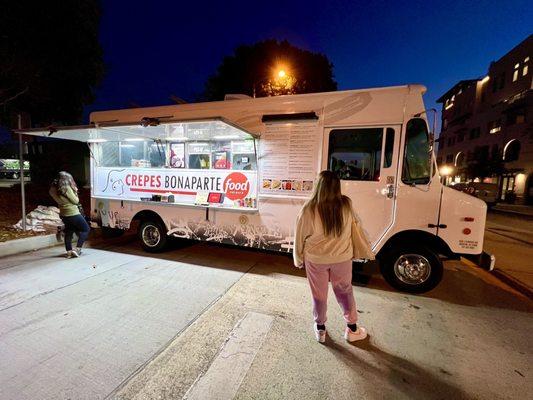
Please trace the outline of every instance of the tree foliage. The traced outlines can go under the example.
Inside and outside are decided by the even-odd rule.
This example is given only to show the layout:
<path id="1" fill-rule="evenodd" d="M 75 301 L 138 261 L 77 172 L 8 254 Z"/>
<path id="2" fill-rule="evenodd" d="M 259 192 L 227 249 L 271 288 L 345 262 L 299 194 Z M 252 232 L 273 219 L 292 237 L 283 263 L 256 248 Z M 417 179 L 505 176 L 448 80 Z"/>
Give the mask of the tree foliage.
<path id="1" fill-rule="evenodd" d="M 226 94 L 232 94 L 239 93 L 253 95 L 255 90 L 256 97 L 283 94 L 321 92 L 337 90 L 337 84 L 333 76 L 333 65 L 324 54 L 316 53 L 298 48 L 285 41 L 271 40 L 264 40 L 251 45 L 242 45 L 237 47 L 232 55 L 225 57 L 217 69 L 216 73 L 207 79 L 204 95 L 205 100 L 222 100 Z M 287 76 L 280 80 L 275 75 L 278 69 L 286 70 Z"/>
<path id="2" fill-rule="evenodd" d="M 81 122 L 83 106 L 93 101 L 95 88 L 103 78 L 104 70 L 102 51 L 98 39 L 98 33 L 100 14 L 100 0 L 57 1 L 0 0 L 0 124 L 7 125 L 13 115 L 21 112 L 29 114 L 34 125 L 44 125 L 52 123 L 73 124 Z"/>
<path id="3" fill-rule="evenodd" d="M 489 146 L 477 146 L 474 150 L 471 160 L 467 163 L 466 170 L 467 178 L 472 179 L 478 178 L 482 179 L 502 174 L 506 172 L 506 168 L 501 155 L 497 148 L 493 148 L 489 153 Z"/>

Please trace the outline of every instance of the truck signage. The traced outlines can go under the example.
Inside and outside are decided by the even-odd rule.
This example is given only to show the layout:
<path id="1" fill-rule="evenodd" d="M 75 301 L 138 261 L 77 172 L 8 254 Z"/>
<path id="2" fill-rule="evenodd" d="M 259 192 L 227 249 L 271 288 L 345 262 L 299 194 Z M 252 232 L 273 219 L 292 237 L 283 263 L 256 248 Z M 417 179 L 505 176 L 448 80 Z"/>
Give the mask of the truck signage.
<path id="1" fill-rule="evenodd" d="M 208 193 L 224 193 L 224 205 L 242 204 L 242 200 L 249 198 L 256 199 L 257 195 L 257 171 L 207 170 L 175 169 L 143 168 L 125 168 L 95 167 L 95 184 L 93 188 L 93 195 L 109 198 L 138 200 L 160 194 L 174 194 L 177 202 L 194 204 L 196 195 L 203 192 Z"/>

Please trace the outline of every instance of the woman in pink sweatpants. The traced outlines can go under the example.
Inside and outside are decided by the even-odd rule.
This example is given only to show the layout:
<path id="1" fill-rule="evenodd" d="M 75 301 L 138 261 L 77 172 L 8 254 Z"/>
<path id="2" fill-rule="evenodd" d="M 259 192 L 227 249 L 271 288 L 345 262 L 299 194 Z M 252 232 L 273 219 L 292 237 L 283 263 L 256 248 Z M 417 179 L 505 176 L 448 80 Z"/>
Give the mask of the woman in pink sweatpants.
<path id="1" fill-rule="evenodd" d="M 321 343 L 325 342 L 326 332 L 325 328 L 327 307 L 328 287 L 330 281 L 336 298 L 343 311 L 345 321 L 347 325 L 344 334 L 345 339 L 350 341 L 363 340 L 367 336 L 366 329 L 357 325 L 357 311 L 351 282 L 352 276 L 352 259 L 375 259 L 364 233 L 354 215 L 351 202 L 349 198 L 341 194 L 340 181 L 332 171 L 322 171 L 319 175 L 312 197 L 306 202 L 297 219 L 294 249 L 293 253 L 295 266 L 299 268 L 305 267 L 313 299 L 314 328 L 316 339 Z"/>

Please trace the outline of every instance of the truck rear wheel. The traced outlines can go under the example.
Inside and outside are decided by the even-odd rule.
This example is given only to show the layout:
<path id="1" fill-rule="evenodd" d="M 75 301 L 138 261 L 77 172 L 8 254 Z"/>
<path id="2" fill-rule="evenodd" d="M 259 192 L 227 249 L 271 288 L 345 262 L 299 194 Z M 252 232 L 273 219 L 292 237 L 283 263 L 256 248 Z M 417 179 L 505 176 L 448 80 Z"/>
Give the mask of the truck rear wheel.
<path id="1" fill-rule="evenodd" d="M 391 250 L 385 254 L 380 259 L 380 266 L 381 272 L 385 280 L 393 287 L 398 290 L 413 293 L 424 293 L 436 287 L 442 279 L 443 271 L 443 265 L 438 255 L 427 247 L 419 246 L 408 246 Z"/>
<path id="2" fill-rule="evenodd" d="M 145 251 L 153 253 L 160 252 L 164 250 L 167 244 L 168 240 L 166 230 L 161 222 L 157 221 L 150 220 L 146 220 L 141 223 L 138 231 L 142 246 Z"/>

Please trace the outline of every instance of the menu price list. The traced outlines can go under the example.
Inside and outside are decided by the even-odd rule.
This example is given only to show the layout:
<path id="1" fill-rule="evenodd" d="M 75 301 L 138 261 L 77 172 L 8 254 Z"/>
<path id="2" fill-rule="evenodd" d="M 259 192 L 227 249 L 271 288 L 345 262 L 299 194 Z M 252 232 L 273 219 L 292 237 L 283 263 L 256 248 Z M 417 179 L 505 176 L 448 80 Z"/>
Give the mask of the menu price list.
<path id="1" fill-rule="evenodd" d="M 261 191 L 312 191 L 313 181 L 317 173 L 317 157 L 320 137 L 317 123 L 299 123 L 283 124 L 268 124 L 261 138 L 262 183 Z"/>

